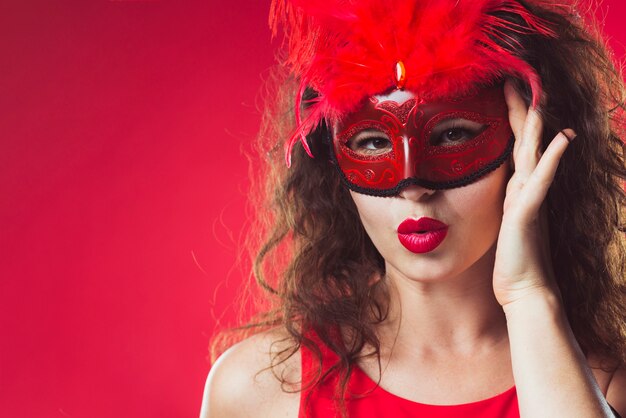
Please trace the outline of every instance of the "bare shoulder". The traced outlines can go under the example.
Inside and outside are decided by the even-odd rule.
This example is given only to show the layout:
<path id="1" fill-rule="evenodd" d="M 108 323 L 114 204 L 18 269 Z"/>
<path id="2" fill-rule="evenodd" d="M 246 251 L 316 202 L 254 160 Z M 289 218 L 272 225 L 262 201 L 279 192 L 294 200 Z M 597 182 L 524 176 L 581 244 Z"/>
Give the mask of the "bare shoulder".
<path id="1" fill-rule="evenodd" d="M 212 367 L 206 382 L 200 418 L 241 418 L 265 416 L 292 418 L 297 418 L 299 406 L 300 353 L 296 352 L 281 363 L 272 367 L 272 361 L 282 354 L 286 358 L 292 343 L 285 330 L 273 329 L 252 336 L 235 345 L 221 355 Z"/>
<path id="2" fill-rule="evenodd" d="M 605 396 L 609 404 L 622 416 L 626 417 L 626 365 L 616 366 L 614 362 L 602 358 L 594 355 L 589 355 L 587 359 L 590 367 L 602 392 Z"/>

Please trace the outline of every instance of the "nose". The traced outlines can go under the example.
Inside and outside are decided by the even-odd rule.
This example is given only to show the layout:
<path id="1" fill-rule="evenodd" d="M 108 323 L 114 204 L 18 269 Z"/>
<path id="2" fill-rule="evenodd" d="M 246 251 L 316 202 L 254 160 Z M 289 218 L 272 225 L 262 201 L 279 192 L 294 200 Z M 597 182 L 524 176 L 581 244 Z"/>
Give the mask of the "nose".
<path id="1" fill-rule="evenodd" d="M 411 184 L 401 189 L 398 195 L 404 199 L 416 201 L 426 199 L 431 197 L 437 190 L 426 188 L 415 184 Z"/>

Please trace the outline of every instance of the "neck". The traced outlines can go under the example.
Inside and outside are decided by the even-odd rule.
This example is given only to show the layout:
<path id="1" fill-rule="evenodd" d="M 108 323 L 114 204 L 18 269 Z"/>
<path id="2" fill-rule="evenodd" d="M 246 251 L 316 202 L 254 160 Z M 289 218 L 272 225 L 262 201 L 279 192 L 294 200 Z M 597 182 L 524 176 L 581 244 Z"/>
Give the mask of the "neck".
<path id="1" fill-rule="evenodd" d="M 492 278 L 495 247 L 467 270 L 455 276 L 435 281 L 421 281 L 417 278 L 409 278 L 388 265 L 386 278 L 389 290 L 389 316 L 378 329 L 382 347 L 388 347 L 392 350 L 407 350 L 423 352 L 443 351 L 469 355 L 478 351 L 491 348 L 506 340 L 506 321 L 502 309 L 495 298 L 492 285 Z"/>

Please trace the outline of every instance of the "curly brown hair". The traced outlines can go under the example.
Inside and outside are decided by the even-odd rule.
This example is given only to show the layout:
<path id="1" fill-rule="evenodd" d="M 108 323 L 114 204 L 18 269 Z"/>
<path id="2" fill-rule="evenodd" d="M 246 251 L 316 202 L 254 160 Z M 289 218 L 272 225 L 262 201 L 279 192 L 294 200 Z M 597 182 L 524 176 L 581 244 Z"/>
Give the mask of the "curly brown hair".
<path id="1" fill-rule="evenodd" d="M 307 335 L 311 329 L 340 359 L 325 375 L 338 371 L 342 377 L 339 392 L 345 391 L 347 380 L 365 347 L 373 347 L 372 355 L 378 355 L 380 346 L 374 326 L 385 319 L 387 298 L 384 277 L 384 262 L 362 226 L 354 204 L 329 157 L 330 148 L 325 141 L 327 127 L 322 125 L 307 138 L 316 158 L 309 158 L 301 147 L 295 147 L 291 169 L 284 164 L 284 143 L 294 129 L 293 112 L 296 83 L 283 67 L 277 67 L 272 80 L 277 89 L 270 89 L 257 146 L 260 155 L 253 179 L 257 222 L 250 231 L 260 231 L 259 240 L 252 242 L 255 254 L 254 277 L 271 303 L 267 310 L 238 330 L 251 332 L 280 325 L 287 331 L 291 341 L 290 348 L 276 354 L 274 365 L 281 362 L 304 345 L 321 359 L 320 351 Z M 595 23 L 586 24 L 573 7 L 543 6 L 537 2 L 520 1 L 528 10 L 548 23 L 557 36 L 553 38 L 517 33 L 509 34 L 520 41 L 515 53 L 535 68 L 542 80 L 545 96 L 540 107 L 544 120 L 543 147 L 564 127 L 572 128 L 579 134 L 563 157 L 547 197 L 551 254 L 555 273 L 569 322 L 583 351 L 612 361 L 611 367 L 626 364 L 626 249 L 623 231 L 624 199 L 623 181 L 626 177 L 623 142 L 624 88 L 622 77 Z M 522 81 L 514 80 L 517 88 L 530 104 L 530 90 Z M 223 334 L 213 345 L 214 358 L 228 339 Z M 525 24 L 517 15 L 504 14 L 497 16 L 519 25 Z M 321 372 L 303 386 L 319 384 L 324 378 Z M 349 341 L 339 341 L 332 335 L 340 328 Z M 255 181 L 266 178 L 264 185 Z"/>

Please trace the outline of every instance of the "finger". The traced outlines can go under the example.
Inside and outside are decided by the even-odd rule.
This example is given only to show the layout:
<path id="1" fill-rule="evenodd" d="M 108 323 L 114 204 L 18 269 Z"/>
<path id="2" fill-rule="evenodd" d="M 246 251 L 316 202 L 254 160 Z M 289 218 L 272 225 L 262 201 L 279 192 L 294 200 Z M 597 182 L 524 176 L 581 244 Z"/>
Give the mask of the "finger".
<path id="1" fill-rule="evenodd" d="M 519 140 L 515 142 L 515 147 L 517 147 L 522 138 L 524 124 L 526 119 L 528 109 L 526 104 L 521 96 L 515 88 L 510 80 L 506 79 L 504 86 L 504 94 L 508 109 L 509 122 L 515 138 Z"/>
<path id="2" fill-rule="evenodd" d="M 509 109 L 509 122 L 516 139 L 513 152 L 513 160 L 515 171 L 519 177 L 525 180 L 533 172 L 540 158 L 542 145 L 541 142 L 543 130 L 543 122 L 539 112 L 534 108 L 528 109 L 525 102 L 510 80 L 506 80 L 504 88 L 506 102 Z"/>
<path id="3" fill-rule="evenodd" d="M 526 104 L 521 96 L 515 88 L 510 80 L 505 80 L 504 90 L 505 100 L 507 104 L 509 122 L 515 139 L 514 143 L 514 147 L 512 155 L 513 169 L 515 169 L 515 159 L 519 152 L 519 147 L 521 143 L 523 133 L 523 129 L 527 114 L 528 109 Z"/>
<path id="4" fill-rule="evenodd" d="M 541 142 L 543 127 L 542 119 L 537 109 L 529 108 L 526 119 L 524 124 L 522 136 L 519 144 L 517 152 L 514 156 L 515 172 L 522 182 L 526 182 L 527 178 L 532 174 L 536 167 L 541 156 Z"/>
<path id="5" fill-rule="evenodd" d="M 528 163 L 529 174 L 533 171 L 540 159 L 542 151 L 543 120 L 539 111 L 535 108 L 529 108 L 525 124 L 519 152 L 524 161 Z"/>
<path id="6" fill-rule="evenodd" d="M 523 195 L 518 201 L 526 202 L 522 216 L 522 221 L 527 222 L 536 216 L 543 202 L 552 183 L 561 158 L 570 143 L 570 139 L 561 131 L 550 143 L 538 163 L 535 169 L 524 185 Z M 569 136 L 573 139 L 575 135 L 572 130 L 567 129 L 567 133 L 571 132 L 573 135 Z"/>

